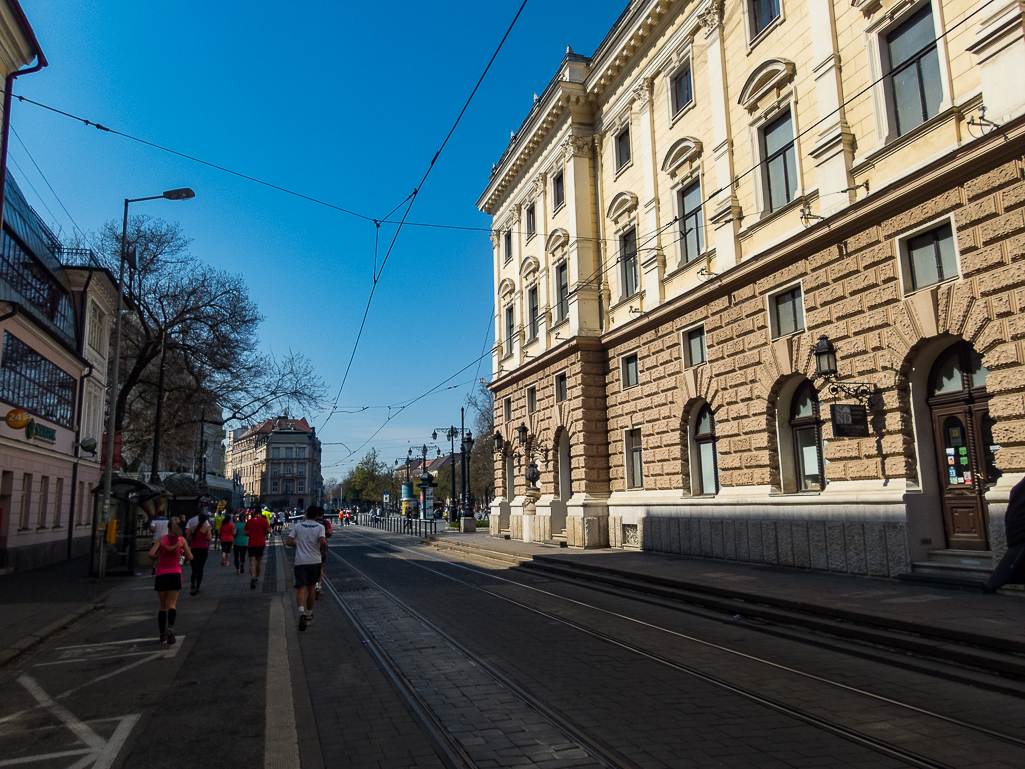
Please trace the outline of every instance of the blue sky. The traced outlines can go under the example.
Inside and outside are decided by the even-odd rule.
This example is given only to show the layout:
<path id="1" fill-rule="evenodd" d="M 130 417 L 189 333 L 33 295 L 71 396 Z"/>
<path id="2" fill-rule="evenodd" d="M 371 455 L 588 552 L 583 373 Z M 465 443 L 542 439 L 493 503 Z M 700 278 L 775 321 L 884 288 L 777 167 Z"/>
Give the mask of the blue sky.
<path id="1" fill-rule="evenodd" d="M 416 187 L 519 6 L 519 1 L 362 4 L 313 0 L 301 4 L 254 0 L 246 3 L 20 0 L 51 66 L 15 82 L 15 93 L 159 145 L 380 220 Z M 425 441 L 433 428 L 458 422 L 459 408 L 477 376 L 490 380 L 490 357 L 448 383 L 460 386 L 431 395 L 401 412 L 386 407 L 413 399 L 476 359 L 492 342 L 493 286 L 489 218 L 474 208 L 492 166 L 554 72 L 569 43 L 577 53 L 591 54 L 627 3 L 623 0 L 531 0 L 412 208 L 408 221 L 481 228 L 478 232 L 407 226 L 402 230 L 381 278 L 339 406 L 355 413 L 329 413 L 309 415 L 325 444 L 324 476 L 340 475 L 374 445 L 388 462 Z M 124 197 L 142 197 L 189 185 L 198 196 L 187 202 L 154 201 L 133 205 L 132 212 L 180 222 L 198 258 L 243 276 L 266 319 L 260 329 L 261 346 L 278 355 L 296 349 L 311 359 L 335 398 L 373 282 L 375 226 L 363 220 L 99 130 L 28 104 L 14 102 L 10 168 L 31 203 L 55 231 L 93 233 L 107 220 L 120 218 Z M 385 224 L 381 229 L 381 255 L 396 230 Z"/>

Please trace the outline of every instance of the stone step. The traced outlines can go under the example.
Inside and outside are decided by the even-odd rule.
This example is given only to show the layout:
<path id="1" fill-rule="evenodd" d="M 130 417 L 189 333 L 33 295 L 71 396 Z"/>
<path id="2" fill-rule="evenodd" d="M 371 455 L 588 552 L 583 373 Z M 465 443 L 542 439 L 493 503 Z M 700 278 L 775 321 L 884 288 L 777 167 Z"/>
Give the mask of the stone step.
<path id="1" fill-rule="evenodd" d="M 943 549 L 929 550 L 928 562 L 933 563 L 937 562 L 959 564 L 969 567 L 983 567 L 992 570 L 994 566 L 993 554 L 989 551 L 978 551 Z"/>
<path id="2" fill-rule="evenodd" d="M 916 574 L 942 574 L 954 576 L 961 576 L 984 581 L 992 571 L 992 565 L 986 566 L 975 564 L 957 563 L 938 560 L 912 562 L 912 572 Z"/>
<path id="3" fill-rule="evenodd" d="M 568 543 L 566 537 L 554 537 L 551 539 L 541 541 L 542 545 L 547 547 L 562 548 L 568 548 Z"/>

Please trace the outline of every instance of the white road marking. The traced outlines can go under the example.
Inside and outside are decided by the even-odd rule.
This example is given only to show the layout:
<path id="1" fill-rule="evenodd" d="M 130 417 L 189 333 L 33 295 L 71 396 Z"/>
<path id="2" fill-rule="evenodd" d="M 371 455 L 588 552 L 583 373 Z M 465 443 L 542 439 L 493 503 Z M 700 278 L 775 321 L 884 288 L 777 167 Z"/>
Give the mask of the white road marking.
<path id="1" fill-rule="evenodd" d="M 272 600 L 270 608 L 266 688 L 265 769 L 299 769 L 300 765 L 294 705 L 285 633 L 285 607 L 286 595 L 282 594 L 279 600 Z"/>
<path id="2" fill-rule="evenodd" d="M 80 649 L 118 645 L 133 644 L 147 644 L 151 645 L 155 643 L 155 639 L 152 635 L 147 637 L 117 641 L 100 642 L 89 644 L 62 646 L 56 648 L 59 650 L 76 649 Z"/>
<path id="3" fill-rule="evenodd" d="M 0 760 L 0 767 L 18 765 L 71 756 L 78 756 L 86 753 L 85 757 L 90 763 L 94 760 L 95 754 L 90 748 L 83 749 L 71 750 L 5 760 Z M 80 761 L 72 766 L 78 766 L 83 763 Z M 87 767 L 88 763 L 82 765 Z"/>
<path id="4" fill-rule="evenodd" d="M 34 679 L 27 676 L 20 676 L 17 681 L 36 699 L 39 704 L 49 711 L 66 725 L 78 738 L 95 751 L 101 750 L 105 741 L 83 722 L 76 717 L 66 708 L 50 698 Z"/>

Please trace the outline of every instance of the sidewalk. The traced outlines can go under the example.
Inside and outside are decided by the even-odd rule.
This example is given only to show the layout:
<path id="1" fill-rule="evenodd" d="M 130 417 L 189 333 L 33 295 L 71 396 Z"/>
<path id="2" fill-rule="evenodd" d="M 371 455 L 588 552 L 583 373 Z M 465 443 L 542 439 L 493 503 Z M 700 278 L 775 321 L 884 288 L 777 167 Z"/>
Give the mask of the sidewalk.
<path id="1" fill-rule="evenodd" d="M 51 635 L 94 610 L 120 582 L 121 578 L 113 578 L 99 584 L 87 577 L 89 556 L 82 556 L 26 571 L 0 576 L 0 666 L 4 665 Z"/>
<path id="2" fill-rule="evenodd" d="M 447 546 L 459 545 L 488 550 L 531 561 L 523 565 L 667 597 L 675 597 L 743 615 L 761 616 L 786 622 L 805 618 L 797 624 L 837 627 L 842 621 L 865 628 L 921 636 L 916 645 L 966 644 L 1002 654 L 1025 655 L 1025 599 L 1015 595 L 987 595 L 911 585 L 894 580 L 845 575 L 776 566 L 638 551 L 557 549 L 534 543 L 500 539 L 483 533 L 438 537 L 434 541 Z"/>

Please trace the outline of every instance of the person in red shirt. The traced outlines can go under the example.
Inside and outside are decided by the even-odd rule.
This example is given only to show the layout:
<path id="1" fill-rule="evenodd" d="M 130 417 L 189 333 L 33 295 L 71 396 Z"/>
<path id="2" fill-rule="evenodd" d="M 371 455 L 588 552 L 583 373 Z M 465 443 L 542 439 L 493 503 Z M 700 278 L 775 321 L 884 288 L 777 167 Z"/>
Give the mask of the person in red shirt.
<path id="1" fill-rule="evenodd" d="M 251 578 L 251 589 L 255 589 L 261 573 L 263 556 L 266 543 L 266 538 L 270 531 L 270 525 L 265 516 L 256 511 L 245 525 L 244 532 L 248 539 L 249 570 Z"/>

